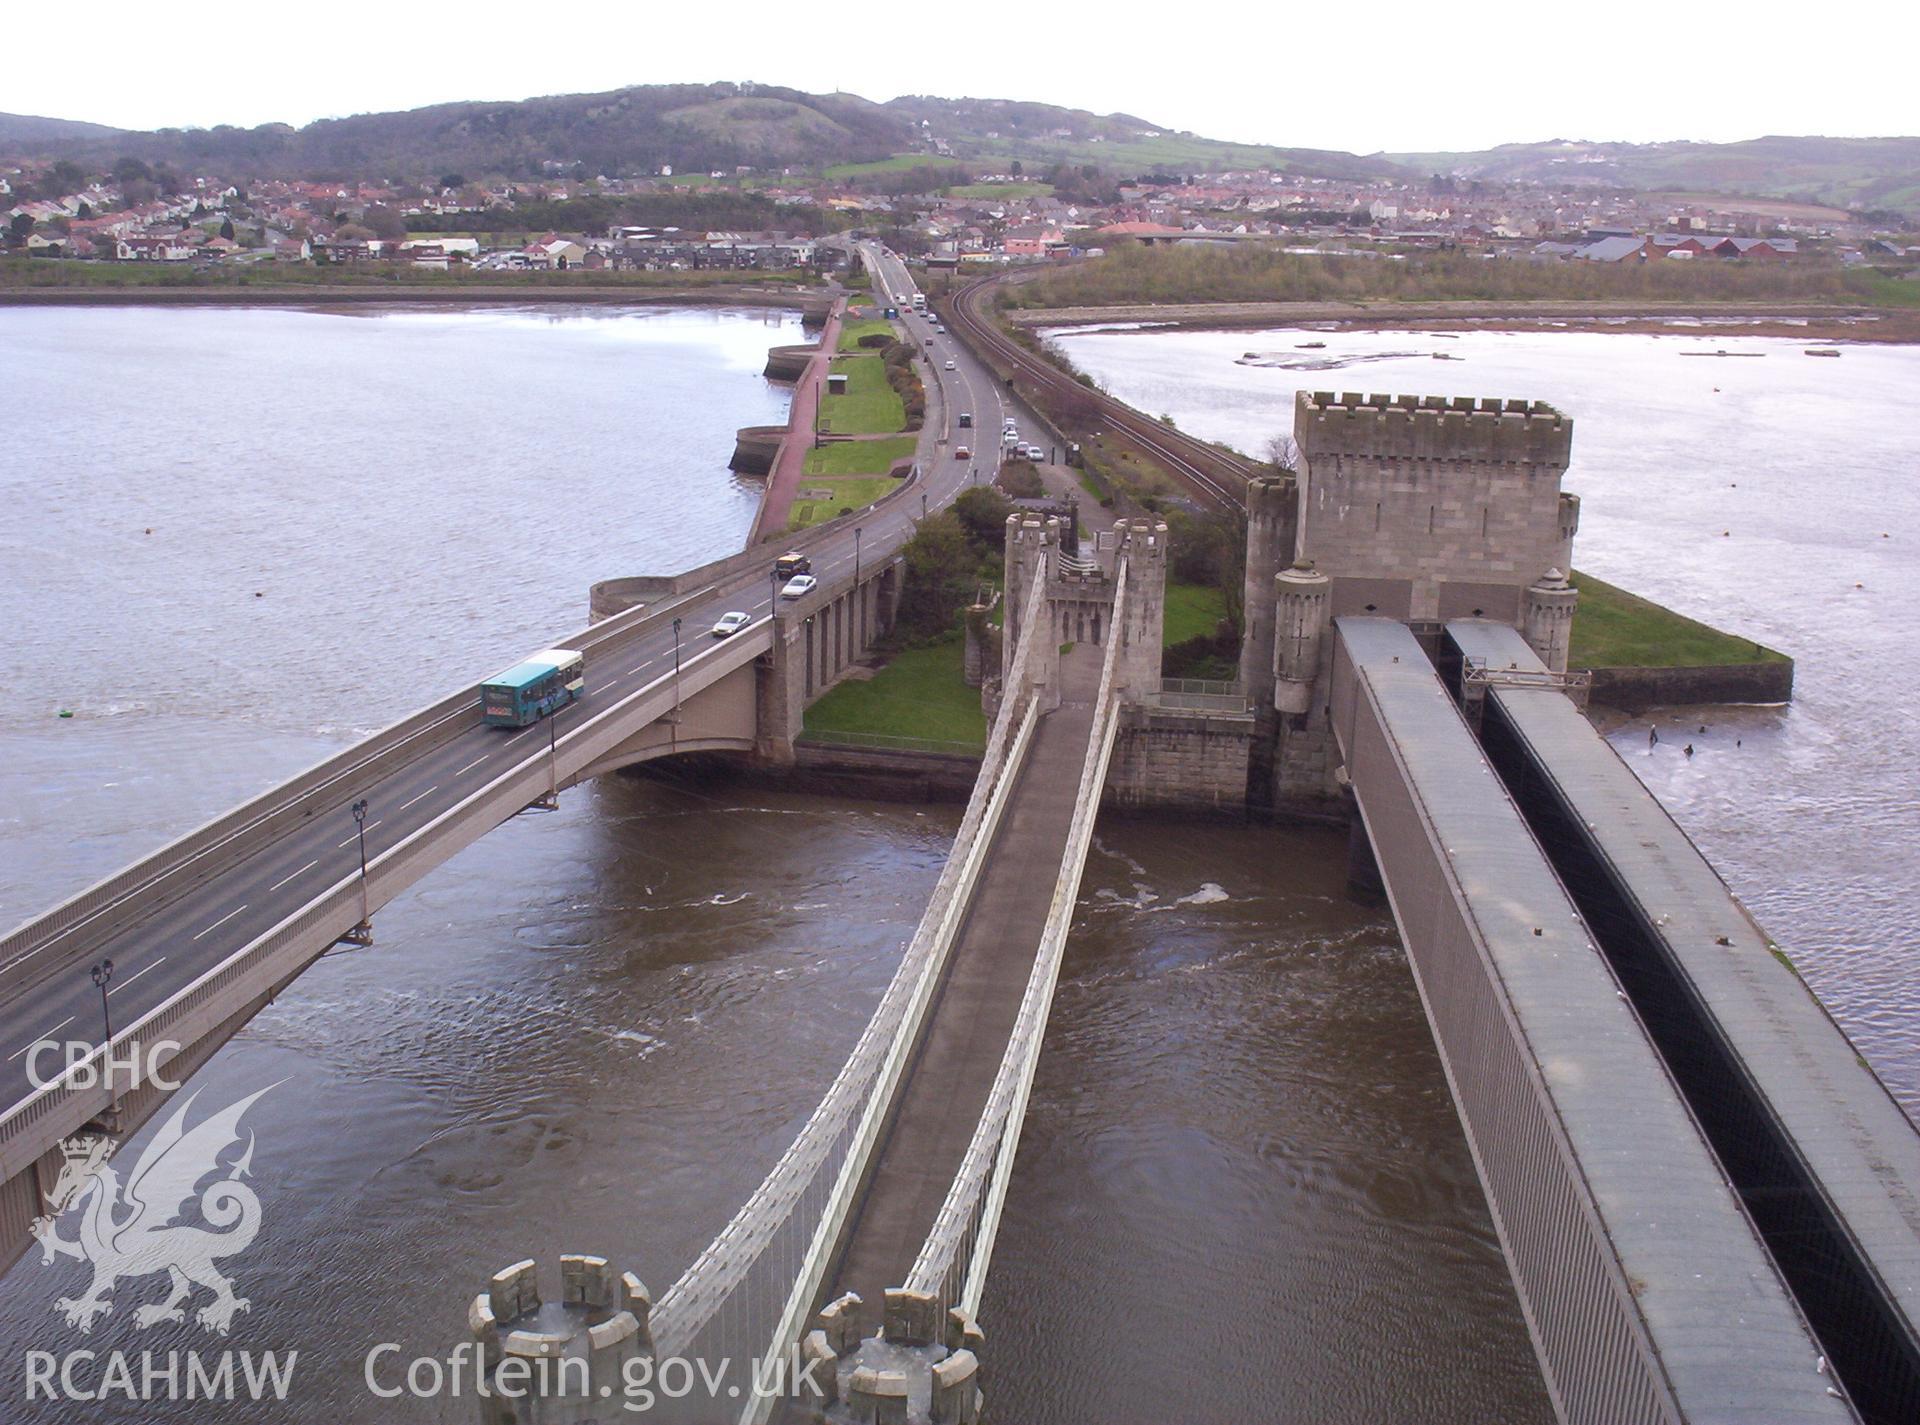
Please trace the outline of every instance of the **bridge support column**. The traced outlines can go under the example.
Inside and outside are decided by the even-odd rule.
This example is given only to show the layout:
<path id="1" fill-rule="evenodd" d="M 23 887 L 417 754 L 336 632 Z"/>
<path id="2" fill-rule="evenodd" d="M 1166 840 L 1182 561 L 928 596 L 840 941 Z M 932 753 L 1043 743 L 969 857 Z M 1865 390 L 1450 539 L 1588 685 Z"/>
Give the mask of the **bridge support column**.
<path id="1" fill-rule="evenodd" d="M 778 765 L 790 765 L 794 760 L 794 743 L 802 731 L 804 711 L 811 685 L 808 660 L 810 625 L 796 619 L 774 617 L 772 651 L 756 665 L 756 758 Z"/>

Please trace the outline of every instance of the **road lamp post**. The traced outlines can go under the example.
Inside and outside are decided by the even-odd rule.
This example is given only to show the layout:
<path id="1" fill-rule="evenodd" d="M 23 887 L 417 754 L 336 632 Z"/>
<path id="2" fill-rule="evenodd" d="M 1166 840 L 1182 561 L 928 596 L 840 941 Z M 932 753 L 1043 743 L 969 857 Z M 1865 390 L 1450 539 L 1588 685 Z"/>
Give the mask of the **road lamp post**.
<path id="1" fill-rule="evenodd" d="M 366 831 L 365 824 L 369 809 L 369 800 L 363 796 L 351 805 L 351 812 L 356 823 L 362 896 L 362 916 L 359 925 L 355 927 L 355 934 L 362 936 L 370 936 L 370 899 L 365 835 Z"/>
<path id="2" fill-rule="evenodd" d="M 682 620 L 679 616 L 672 620 L 673 641 L 673 713 L 670 723 L 670 742 L 677 747 L 677 728 L 680 717 L 680 647 Z"/>
<path id="3" fill-rule="evenodd" d="M 856 526 L 853 531 L 855 542 L 855 582 L 857 587 L 860 579 L 861 557 L 862 526 Z"/>
<path id="4" fill-rule="evenodd" d="M 923 522 L 926 518 L 928 513 L 928 494 L 923 490 L 920 495 L 920 500 L 922 507 L 922 516 Z"/>
<path id="5" fill-rule="evenodd" d="M 91 982 L 99 989 L 102 1009 L 106 1044 L 110 1047 L 113 1036 L 108 992 L 108 988 L 114 972 L 114 964 L 111 958 L 105 958 L 90 969 Z"/>

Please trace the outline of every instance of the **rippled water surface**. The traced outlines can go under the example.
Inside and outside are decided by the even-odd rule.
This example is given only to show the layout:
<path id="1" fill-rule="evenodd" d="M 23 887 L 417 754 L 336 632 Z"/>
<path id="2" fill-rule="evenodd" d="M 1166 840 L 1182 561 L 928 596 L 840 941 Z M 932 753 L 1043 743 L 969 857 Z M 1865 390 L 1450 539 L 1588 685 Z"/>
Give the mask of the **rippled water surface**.
<path id="1" fill-rule="evenodd" d="M 1792 706 L 1662 714 L 1660 746 L 1649 754 L 1644 718 L 1615 733 L 1617 745 L 1794 960 L 1911 1114 L 1920 1113 L 1920 906 L 1913 894 L 1920 853 L 1920 718 L 1920 425 L 1920 348 L 1853 344 L 1839 360 L 1806 358 L 1803 343 L 1774 339 L 1574 333 L 1470 333 L 1454 339 L 1402 332 L 1056 332 L 1071 357 L 1124 400 L 1255 454 L 1290 428 L 1297 389 L 1544 398 L 1576 420 L 1568 487 L 1584 498 L 1575 564 L 1609 581 L 1789 653 L 1797 662 Z M 1684 355 L 1721 349 L 1761 356 Z"/>
<path id="2" fill-rule="evenodd" d="M 756 493 L 723 469 L 735 426 L 778 419 L 786 398 L 757 372 L 792 323 L 745 314 L 0 311 L 0 413 L 16 456 L 1 469 L 0 601 L 18 674 L 0 730 L 0 913 L 21 916 L 368 729 L 579 624 L 593 578 L 675 569 L 738 547 Z M 266 1225 L 234 1275 L 254 1303 L 228 1344 L 303 1352 L 289 1420 L 471 1420 L 472 1402 L 371 1404 L 360 1379 L 370 1345 L 444 1354 L 486 1274 L 523 1256 L 599 1250 L 662 1289 L 727 1219 L 812 1109 L 882 988 L 942 863 L 958 811 L 818 798 L 689 776 L 603 780 L 488 836 L 380 914 L 376 945 L 323 959 L 215 1059 L 198 1081 L 217 1103 L 283 1080 L 250 1114 Z M 1541 1422 L 1551 1417 L 1392 924 L 1344 897 L 1341 834 L 1109 819 L 1091 860 L 983 1312 L 997 1412 L 1021 1421 Z M 1254 448 L 1287 424 L 1295 384 L 1545 397 L 1575 415 L 1584 567 L 1788 649 L 1802 661 L 1795 707 L 1716 715 L 1687 764 L 1674 737 L 1639 765 L 1903 1092 L 1913 1093 L 1912 909 L 1900 896 L 1917 840 L 1910 795 L 1915 441 L 1893 411 L 1920 378 L 1912 353 L 1850 350 L 1843 362 L 1679 360 L 1645 337 L 1475 337 L 1455 344 L 1466 365 L 1411 356 L 1353 377 L 1235 366 L 1241 352 L 1291 335 L 1072 337 L 1078 359 L 1148 409 Z M 21 1401 L 20 1349 L 77 1344 L 51 1311 L 78 1271 L 32 1255 L 8 1273 L 0 1300 L 0 1419 L 80 1419 Z M 85 1343 L 98 1349 L 200 1345 L 118 1315 Z M 258 1417 L 180 1407 L 105 1406 L 85 1419 L 202 1421 Z M 1325 336 L 1331 352 L 1429 348 L 1428 338 Z"/>

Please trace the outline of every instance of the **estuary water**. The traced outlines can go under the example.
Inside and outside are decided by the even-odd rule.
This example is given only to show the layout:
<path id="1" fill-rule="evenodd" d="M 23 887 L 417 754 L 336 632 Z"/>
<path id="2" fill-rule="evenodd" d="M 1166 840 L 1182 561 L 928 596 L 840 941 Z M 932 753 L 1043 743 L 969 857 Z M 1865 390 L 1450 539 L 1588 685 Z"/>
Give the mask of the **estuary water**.
<path id="1" fill-rule="evenodd" d="M 1839 359 L 1807 357 L 1803 341 L 1727 337 L 1704 327 L 1697 336 L 1554 332 L 1460 334 L 1285 330 L 1246 332 L 1062 331 L 1049 334 L 1076 363 L 1124 401 L 1258 456 L 1289 430 L 1299 389 L 1542 398 L 1574 419 L 1573 461 L 1564 486 L 1583 497 L 1575 566 L 1697 618 L 1784 651 L 1796 660 L 1795 694 L 1789 707 L 1674 711 L 1660 716 L 1661 742 L 1649 750 L 1646 718 L 1618 728 L 1614 743 L 1794 961 L 1911 1115 L 1920 1114 L 1920 906 L 1913 894 L 1920 857 L 1920 718 L 1920 426 L 1915 423 L 1920 347 L 1848 343 Z"/>
<path id="2" fill-rule="evenodd" d="M 723 468 L 736 426 L 780 420 L 787 396 L 758 376 L 767 346 L 796 339 L 789 318 L 726 312 L 128 310 L 0 310 L 0 419 L 11 457 L 0 470 L 0 605 L 15 673 L 0 730 L 0 917 L 17 921 L 353 737 L 580 625 L 593 579 L 681 568 L 739 547 L 757 492 Z M 38 1421 L 472 1421 L 473 1398 L 375 1399 L 365 1382 L 368 1352 L 391 1342 L 374 1379 L 392 1389 L 413 1356 L 443 1356 L 463 1338 L 465 1305 L 493 1270 L 524 1257 L 600 1251 L 662 1290 L 726 1221 L 813 1109 L 887 980 L 944 860 L 959 811 L 802 796 L 670 775 L 602 780 L 489 835 L 380 914 L 372 948 L 331 953 L 297 981 L 194 1080 L 211 1106 L 275 1085 L 248 1115 L 264 1226 L 230 1271 L 251 1307 L 222 1341 L 191 1327 L 136 1327 L 132 1308 L 165 1294 L 157 1278 L 122 1283 L 119 1309 L 82 1338 L 53 1309 L 85 1285 L 80 1265 L 25 1256 L 0 1284 L 0 1419 Z M 997 1413 L 1018 1420 L 1545 1421 L 1550 1413 L 1392 924 L 1343 895 L 1344 833 L 1114 820 L 1099 831 L 984 1308 Z M 270 1409 L 114 1398 L 90 1405 L 26 1400 L 26 1351 L 217 1349 L 300 1352 L 289 1400 Z"/>

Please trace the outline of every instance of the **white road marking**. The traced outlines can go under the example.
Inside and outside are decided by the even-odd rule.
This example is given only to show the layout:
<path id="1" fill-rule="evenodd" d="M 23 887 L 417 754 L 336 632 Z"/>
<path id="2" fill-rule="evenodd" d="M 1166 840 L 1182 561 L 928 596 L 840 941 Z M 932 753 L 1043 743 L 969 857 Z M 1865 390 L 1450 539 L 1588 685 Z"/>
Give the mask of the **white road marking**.
<path id="1" fill-rule="evenodd" d="M 354 843 L 358 839 L 360 832 L 356 833 L 337 844 L 337 848 L 343 848 Z M 364 831 L 370 833 L 383 822 L 379 820 L 366 824 Z"/>
<path id="2" fill-rule="evenodd" d="M 198 941 L 246 909 L 246 905 L 243 903 L 192 937 L 192 941 Z"/>
<path id="3" fill-rule="evenodd" d="M 162 955 L 120 984 L 112 986 L 108 991 L 109 996 L 119 992 L 162 963 L 167 957 Z"/>
<path id="4" fill-rule="evenodd" d="M 461 775 L 489 759 L 491 754 L 484 754 L 456 771 L 456 775 Z"/>
<path id="5" fill-rule="evenodd" d="M 6 1062 L 11 1062 L 25 1054 L 37 1044 L 50 1039 L 56 1033 L 74 1021 L 75 1016 L 70 1016 L 40 1035 L 7 1057 Z"/>
<path id="6" fill-rule="evenodd" d="M 306 871 L 318 865 L 317 860 L 313 860 L 269 887 L 269 892 L 277 890 Z"/>
<path id="7" fill-rule="evenodd" d="M 401 805 L 398 810 L 403 811 L 437 790 L 437 783 Z"/>

